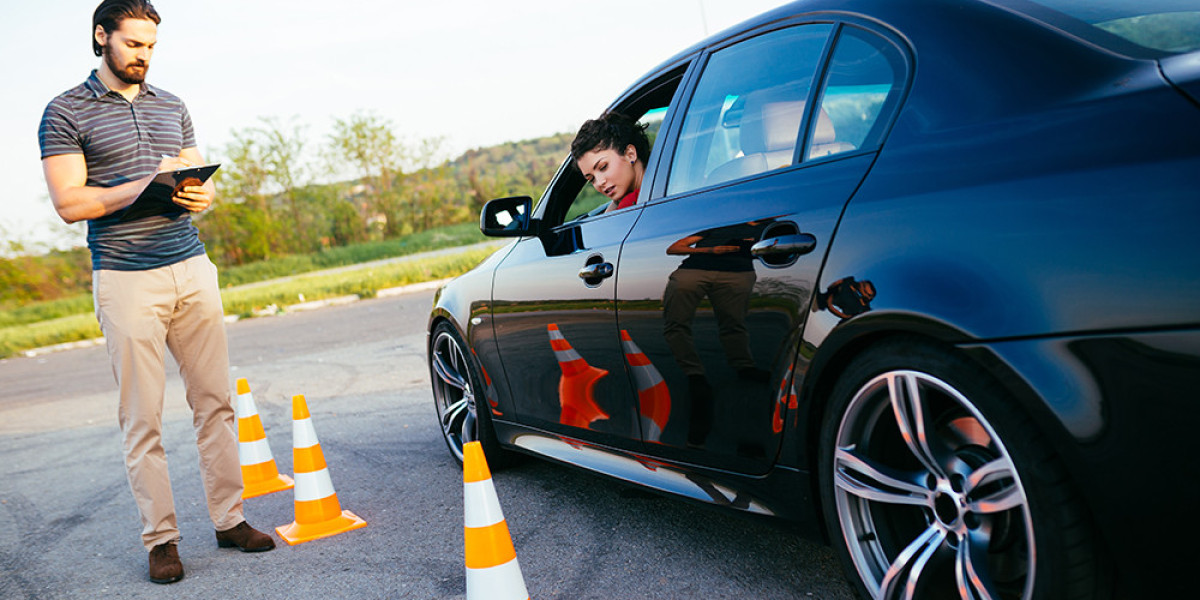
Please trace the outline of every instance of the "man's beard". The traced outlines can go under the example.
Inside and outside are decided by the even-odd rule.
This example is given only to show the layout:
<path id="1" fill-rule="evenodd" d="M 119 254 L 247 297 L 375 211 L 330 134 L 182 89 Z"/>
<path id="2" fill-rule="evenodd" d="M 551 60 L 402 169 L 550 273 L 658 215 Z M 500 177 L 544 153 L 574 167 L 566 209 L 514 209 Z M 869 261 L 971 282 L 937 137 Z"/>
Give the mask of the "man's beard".
<path id="1" fill-rule="evenodd" d="M 138 85 L 144 82 L 146 74 L 148 71 L 148 64 L 140 61 L 134 61 L 126 65 L 124 69 L 120 68 L 116 63 L 116 59 L 107 45 L 103 47 L 103 54 L 105 62 L 110 70 L 118 79 L 127 84 L 132 85 Z M 132 67 L 143 67 L 139 70 L 136 70 Z"/>

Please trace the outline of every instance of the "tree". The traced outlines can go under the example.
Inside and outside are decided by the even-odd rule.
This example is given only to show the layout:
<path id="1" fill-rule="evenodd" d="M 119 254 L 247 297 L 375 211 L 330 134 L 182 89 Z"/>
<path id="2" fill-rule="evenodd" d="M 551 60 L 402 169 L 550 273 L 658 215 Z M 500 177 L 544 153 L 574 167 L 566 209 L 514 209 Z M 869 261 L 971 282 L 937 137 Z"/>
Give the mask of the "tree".
<path id="1" fill-rule="evenodd" d="M 291 119 L 264 118 L 259 119 L 261 126 L 233 132 L 233 140 L 223 148 L 223 168 L 217 172 L 218 200 L 210 211 L 196 220 L 211 252 L 220 264 L 241 264 L 277 255 L 319 249 L 323 235 L 313 223 L 320 219 L 306 209 L 298 191 L 311 171 L 304 158 L 305 128 Z"/>
<path id="2" fill-rule="evenodd" d="M 339 165 L 339 160 L 348 163 L 368 188 L 366 195 L 367 205 L 372 213 L 368 219 L 379 217 L 384 218 L 384 236 L 389 238 L 398 236 L 402 231 L 402 205 L 400 196 L 395 189 L 395 183 L 405 175 L 402 166 L 409 157 L 406 149 L 394 132 L 390 121 L 371 113 L 357 113 L 346 119 L 335 118 L 334 131 L 329 137 L 329 159 L 332 165 L 330 172 L 344 171 Z"/>
<path id="3" fill-rule="evenodd" d="M 308 170 L 303 161 L 305 126 L 296 123 L 295 116 L 285 123 L 274 117 L 260 119 L 264 126 L 256 131 L 265 147 L 264 161 L 277 194 L 287 205 L 290 215 L 292 234 L 283 236 L 283 246 L 286 252 L 310 251 L 320 248 L 319 235 L 314 235 L 313 218 L 303 207 L 297 192 Z"/>

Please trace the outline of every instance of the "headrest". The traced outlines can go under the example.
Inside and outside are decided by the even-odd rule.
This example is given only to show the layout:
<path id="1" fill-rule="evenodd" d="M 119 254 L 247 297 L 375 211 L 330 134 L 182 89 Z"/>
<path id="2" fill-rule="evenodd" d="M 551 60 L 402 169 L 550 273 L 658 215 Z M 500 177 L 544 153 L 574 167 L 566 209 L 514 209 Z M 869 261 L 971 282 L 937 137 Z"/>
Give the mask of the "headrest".
<path id="1" fill-rule="evenodd" d="M 821 108 L 818 114 L 816 126 L 812 143 L 814 145 L 833 143 L 836 139 L 836 134 L 832 120 L 824 108 Z"/>
<path id="2" fill-rule="evenodd" d="M 791 89 L 771 88 L 754 92 L 747 96 L 740 127 L 740 144 L 744 155 L 795 149 L 801 120 L 807 102 L 793 99 L 803 90 L 796 90 L 796 86 L 786 86 Z M 820 110 L 813 144 L 831 143 L 836 139 L 832 121 L 825 111 Z"/>

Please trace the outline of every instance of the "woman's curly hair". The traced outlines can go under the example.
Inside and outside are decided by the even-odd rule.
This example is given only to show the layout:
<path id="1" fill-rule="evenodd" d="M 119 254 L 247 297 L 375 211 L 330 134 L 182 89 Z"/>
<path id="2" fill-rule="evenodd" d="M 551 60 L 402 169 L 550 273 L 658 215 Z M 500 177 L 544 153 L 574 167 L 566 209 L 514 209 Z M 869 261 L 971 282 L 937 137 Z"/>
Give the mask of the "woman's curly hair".
<path id="1" fill-rule="evenodd" d="M 645 124 L 639 124 L 632 119 L 620 113 L 608 112 L 596 119 L 587 120 L 581 127 L 571 145 L 572 158 L 577 161 L 590 151 L 602 151 L 608 149 L 613 149 L 622 154 L 629 145 L 633 145 L 636 151 L 638 160 L 644 164 L 649 157 L 650 147 Z"/>

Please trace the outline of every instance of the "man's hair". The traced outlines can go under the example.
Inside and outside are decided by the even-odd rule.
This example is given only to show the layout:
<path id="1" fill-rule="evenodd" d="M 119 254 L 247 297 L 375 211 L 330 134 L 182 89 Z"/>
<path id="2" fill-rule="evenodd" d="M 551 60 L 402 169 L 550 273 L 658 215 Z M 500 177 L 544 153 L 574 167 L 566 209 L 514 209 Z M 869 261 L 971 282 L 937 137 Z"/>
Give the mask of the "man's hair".
<path id="1" fill-rule="evenodd" d="M 94 12 L 92 28 L 92 45 L 95 56 L 102 56 L 103 48 L 95 39 L 94 31 L 97 25 L 102 26 L 107 34 L 111 35 L 115 31 L 119 29 L 122 21 L 129 18 L 149 20 L 160 25 L 160 17 L 149 0 L 104 0 Z"/>
<path id="2" fill-rule="evenodd" d="M 597 119 L 588 120 L 581 127 L 571 145 L 572 158 L 577 161 L 590 151 L 601 151 L 612 148 L 620 154 L 624 152 L 629 145 L 633 145 L 637 153 L 638 160 L 644 163 L 649 158 L 650 146 L 646 131 L 646 125 L 637 123 L 621 113 L 610 112 L 604 114 Z"/>

